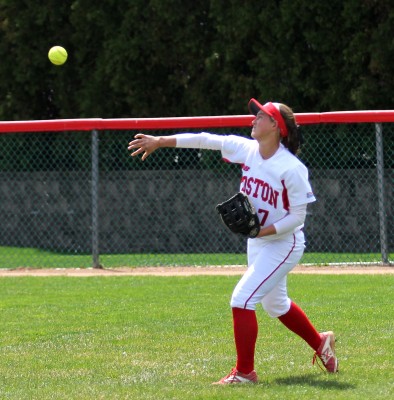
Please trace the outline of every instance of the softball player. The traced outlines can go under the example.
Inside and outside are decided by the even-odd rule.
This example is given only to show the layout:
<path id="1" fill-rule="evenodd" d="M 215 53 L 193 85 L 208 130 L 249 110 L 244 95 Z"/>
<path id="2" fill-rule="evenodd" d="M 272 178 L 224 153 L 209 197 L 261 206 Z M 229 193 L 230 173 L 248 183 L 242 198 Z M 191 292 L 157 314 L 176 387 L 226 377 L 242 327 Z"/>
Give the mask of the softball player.
<path id="1" fill-rule="evenodd" d="M 142 154 L 142 161 L 159 147 L 201 148 L 221 151 L 223 158 L 230 162 L 240 164 L 242 168 L 242 176 L 240 190 L 248 196 L 259 216 L 260 222 L 260 232 L 256 238 L 249 239 L 247 244 L 248 268 L 234 290 L 231 299 L 235 345 L 237 354 L 236 364 L 229 374 L 213 384 L 255 383 L 258 379 L 254 367 L 255 346 L 258 333 L 258 327 L 255 310 L 259 302 L 271 317 L 276 318 L 289 329 L 304 339 L 314 351 L 313 364 L 318 357 L 327 371 L 333 373 L 338 371 L 338 362 L 334 350 L 335 340 L 333 331 L 319 333 L 299 306 L 287 296 L 287 275 L 298 263 L 304 252 L 304 239 L 303 226 L 306 215 L 307 204 L 316 201 L 309 182 L 307 169 L 296 156 L 300 146 L 300 136 L 293 112 L 289 107 L 283 104 L 269 102 L 263 105 L 253 98 L 249 103 L 249 111 L 256 116 L 252 124 L 251 139 L 232 135 L 225 136 L 206 133 L 195 134 L 189 133 L 155 137 L 139 133 L 129 144 L 128 150 L 133 150 L 132 156 Z"/>

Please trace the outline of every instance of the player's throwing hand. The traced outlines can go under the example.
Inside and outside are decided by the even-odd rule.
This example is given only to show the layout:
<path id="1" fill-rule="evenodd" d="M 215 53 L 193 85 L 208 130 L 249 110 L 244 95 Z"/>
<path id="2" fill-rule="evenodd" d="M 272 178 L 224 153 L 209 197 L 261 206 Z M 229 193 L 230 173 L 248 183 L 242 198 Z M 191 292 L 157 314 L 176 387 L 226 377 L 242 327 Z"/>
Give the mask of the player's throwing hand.
<path id="1" fill-rule="evenodd" d="M 135 135 L 135 139 L 129 143 L 128 149 L 129 151 L 134 150 L 131 154 L 131 156 L 136 156 L 143 153 L 141 159 L 143 161 L 153 152 L 160 147 L 160 137 L 155 137 L 150 135 L 146 135 L 139 133 Z"/>

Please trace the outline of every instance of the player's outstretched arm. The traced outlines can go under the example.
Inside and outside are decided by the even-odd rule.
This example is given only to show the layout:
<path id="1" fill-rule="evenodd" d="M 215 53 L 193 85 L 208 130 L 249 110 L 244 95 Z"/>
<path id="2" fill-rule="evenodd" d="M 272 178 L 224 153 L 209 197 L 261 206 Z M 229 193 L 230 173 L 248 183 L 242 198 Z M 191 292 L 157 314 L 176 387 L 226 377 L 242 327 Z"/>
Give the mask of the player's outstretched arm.
<path id="1" fill-rule="evenodd" d="M 131 156 L 136 156 L 142 153 L 142 162 L 151 154 L 156 150 L 162 147 L 176 147 L 176 138 L 169 136 L 152 136 L 139 133 L 135 136 L 134 140 L 129 143 L 128 148 L 129 151 L 132 151 Z"/>

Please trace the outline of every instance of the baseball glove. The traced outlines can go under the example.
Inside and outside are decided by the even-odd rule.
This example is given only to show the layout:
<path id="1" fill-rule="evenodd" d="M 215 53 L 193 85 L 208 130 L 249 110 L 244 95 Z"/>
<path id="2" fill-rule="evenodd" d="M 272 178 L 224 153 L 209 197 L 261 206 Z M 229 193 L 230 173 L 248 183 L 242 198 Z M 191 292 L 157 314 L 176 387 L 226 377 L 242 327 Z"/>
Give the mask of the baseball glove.
<path id="1" fill-rule="evenodd" d="M 260 223 L 255 210 L 248 198 L 243 192 L 239 192 L 228 200 L 216 206 L 216 209 L 220 216 L 223 222 L 232 232 L 240 234 L 250 238 L 255 238 L 258 234 L 260 230 Z"/>

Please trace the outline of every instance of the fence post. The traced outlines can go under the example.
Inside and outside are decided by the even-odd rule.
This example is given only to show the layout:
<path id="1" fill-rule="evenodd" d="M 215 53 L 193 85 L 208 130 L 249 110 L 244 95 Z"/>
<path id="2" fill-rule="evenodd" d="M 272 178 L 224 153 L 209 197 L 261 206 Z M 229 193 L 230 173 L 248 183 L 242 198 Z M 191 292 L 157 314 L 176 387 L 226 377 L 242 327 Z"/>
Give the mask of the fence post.
<path id="1" fill-rule="evenodd" d="M 99 217 L 98 212 L 98 201 L 99 179 L 99 144 L 98 131 L 93 129 L 92 134 L 92 183 L 91 187 L 92 203 L 92 252 L 93 268 L 102 268 L 99 262 L 99 230 L 98 221 Z"/>
<path id="2" fill-rule="evenodd" d="M 380 234 L 381 252 L 382 260 L 383 264 L 389 264 L 388 256 L 387 237 L 387 229 L 385 208 L 384 185 L 384 167 L 383 144 L 383 140 L 382 123 L 375 123 L 376 143 L 376 154 L 377 182 L 378 198 L 379 216 Z"/>

